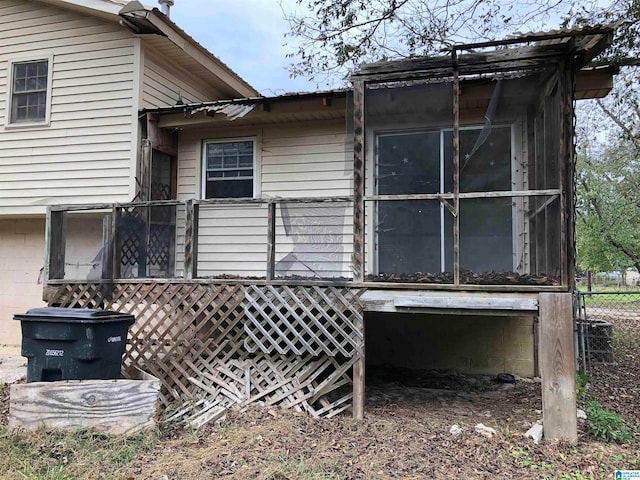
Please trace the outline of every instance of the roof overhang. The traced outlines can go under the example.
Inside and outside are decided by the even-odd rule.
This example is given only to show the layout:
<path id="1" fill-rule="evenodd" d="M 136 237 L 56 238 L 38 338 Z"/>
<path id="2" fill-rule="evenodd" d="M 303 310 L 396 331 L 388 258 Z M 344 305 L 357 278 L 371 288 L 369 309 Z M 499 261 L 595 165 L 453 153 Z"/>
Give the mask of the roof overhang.
<path id="1" fill-rule="evenodd" d="M 57 7 L 63 8 L 84 14 L 98 17 L 116 22 L 119 20 L 118 13 L 123 6 L 124 2 L 116 0 L 38 0 L 38 1 Z"/>
<path id="2" fill-rule="evenodd" d="M 136 0 L 128 2 L 124 0 L 37 0 L 43 3 L 122 24 L 141 38 L 151 48 L 170 49 L 180 56 L 180 66 L 212 85 L 224 98 L 251 97 L 259 95 L 257 91 L 223 62 L 196 41 L 158 9 L 147 6 Z"/>
<path id="3" fill-rule="evenodd" d="M 186 54 L 182 67 L 205 79 L 214 83 L 226 98 L 257 96 L 258 92 L 225 64 L 197 42 L 156 7 L 151 9 L 134 0 L 123 7 L 118 12 L 123 24 L 129 28 L 134 34 L 140 35 L 150 44 L 165 44 L 169 42 L 175 47 Z"/>
<path id="4" fill-rule="evenodd" d="M 351 93 L 349 89 L 334 90 L 306 93 L 294 93 L 271 97 L 253 97 L 219 101 L 142 110 L 142 114 L 150 114 L 159 116 L 159 128 L 177 128 L 220 127 L 274 124 L 337 120 L 344 121 L 347 108 L 347 95 Z"/>
<path id="5" fill-rule="evenodd" d="M 598 26 L 547 32 L 526 34 L 497 41 L 452 46 L 445 55 L 421 57 L 364 64 L 350 76 L 352 82 L 379 83 L 422 79 L 447 81 L 453 77 L 454 72 L 461 77 L 473 78 L 491 76 L 510 75 L 542 70 L 561 61 L 571 61 L 577 70 L 584 68 L 596 56 L 609 46 L 613 38 L 614 26 Z"/>

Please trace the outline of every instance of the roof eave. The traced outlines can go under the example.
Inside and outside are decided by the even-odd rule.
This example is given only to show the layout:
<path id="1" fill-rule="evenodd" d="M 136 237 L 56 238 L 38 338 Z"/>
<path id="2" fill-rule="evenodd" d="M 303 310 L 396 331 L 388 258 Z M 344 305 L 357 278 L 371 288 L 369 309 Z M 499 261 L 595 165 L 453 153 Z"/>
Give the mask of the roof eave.
<path id="1" fill-rule="evenodd" d="M 139 28 L 140 33 L 148 33 L 161 35 L 166 37 L 175 45 L 213 74 L 219 78 L 237 92 L 237 96 L 247 97 L 258 96 L 259 92 L 219 59 L 196 41 L 182 29 L 159 10 L 155 8 L 151 9 L 147 8 L 136 10 L 126 7 L 120 11 L 120 15 L 134 31 Z"/>

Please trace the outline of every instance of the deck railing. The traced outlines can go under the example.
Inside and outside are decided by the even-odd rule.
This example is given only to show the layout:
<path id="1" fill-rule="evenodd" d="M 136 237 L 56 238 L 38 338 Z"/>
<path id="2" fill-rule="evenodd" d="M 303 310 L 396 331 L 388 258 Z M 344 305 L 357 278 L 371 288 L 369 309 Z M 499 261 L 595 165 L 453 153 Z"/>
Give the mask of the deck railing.
<path id="1" fill-rule="evenodd" d="M 352 201 L 349 197 L 317 197 L 311 198 L 220 199 L 176 201 L 161 201 L 92 205 L 65 205 L 49 207 L 47 214 L 45 279 L 47 284 L 81 281 L 101 282 L 150 278 L 158 280 L 179 279 L 189 280 L 208 279 L 246 279 L 272 281 L 315 281 L 346 282 L 352 279 L 351 253 L 353 240 Z"/>

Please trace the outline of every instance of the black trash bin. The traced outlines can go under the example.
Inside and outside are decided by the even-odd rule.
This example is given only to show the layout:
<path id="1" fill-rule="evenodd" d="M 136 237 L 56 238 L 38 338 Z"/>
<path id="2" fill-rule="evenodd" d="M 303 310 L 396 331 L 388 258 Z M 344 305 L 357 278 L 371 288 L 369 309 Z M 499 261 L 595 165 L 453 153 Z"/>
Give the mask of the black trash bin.
<path id="1" fill-rule="evenodd" d="M 133 315 L 119 313 L 97 309 L 84 309 L 49 307 L 31 309 L 25 314 L 14 315 L 14 320 L 21 320 L 22 334 L 22 355 L 28 359 L 27 382 L 94 379 L 121 379 L 121 361 L 125 350 L 129 326 L 135 321 Z"/>

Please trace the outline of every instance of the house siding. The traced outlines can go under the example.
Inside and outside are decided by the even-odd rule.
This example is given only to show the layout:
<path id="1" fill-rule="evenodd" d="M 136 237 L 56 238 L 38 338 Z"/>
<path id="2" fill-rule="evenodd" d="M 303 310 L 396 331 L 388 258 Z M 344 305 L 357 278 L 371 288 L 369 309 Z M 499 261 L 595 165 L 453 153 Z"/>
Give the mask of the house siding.
<path id="1" fill-rule="evenodd" d="M 314 122 L 304 125 L 277 125 L 260 128 L 194 130 L 183 133 L 180 141 L 178 175 L 178 199 L 201 198 L 201 163 L 202 141 L 209 139 L 248 137 L 256 138 L 256 188 L 258 197 L 303 197 L 350 196 L 352 191 L 352 155 L 346 143 L 344 122 Z M 266 271 L 267 245 L 267 205 L 238 206 L 218 206 L 202 205 L 200 212 L 198 256 L 198 276 L 211 276 L 223 274 L 254 276 L 264 276 Z M 351 208 L 347 207 L 344 214 L 341 240 L 335 236 L 332 240 L 343 257 L 341 271 L 331 271 L 332 276 L 346 275 L 351 253 Z M 280 209 L 276 213 L 276 262 L 292 252 L 293 239 L 286 234 Z M 184 239 L 184 212 L 180 212 L 178 220 L 176 256 L 178 271 L 181 270 Z"/>
<path id="2" fill-rule="evenodd" d="M 0 347 L 4 345 L 16 346 L 20 345 L 21 335 L 21 323 L 12 319 L 15 314 L 24 314 L 28 309 L 46 306 L 42 299 L 42 285 L 39 279 L 40 271 L 44 262 L 44 237 L 45 223 L 44 218 L 19 218 L 17 219 L 0 219 L 0 281 L 2 285 L 0 292 Z"/>
<path id="3" fill-rule="evenodd" d="M 129 200 L 135 155 L 134 139 L 137 125 L 133 125 L 134 82 L 137 41 L 131 34 L 117 24 L 32 2 L 0 0 L 0 43 L 4 46 L 0 52 L 0 154 L 0 214 L 43 214 L 47 205 L 65 203 L 119 202 Z M 53 60 L 51 85 L 50 122 L 49 126 L 25 127 L 4 126 L 7 112 L 8 69 L 10 61 L 28 58 L 46 58 L 50 56 Z"/>
<path id="4" fill-rule="evenodd" d="M 218 99 L 218 93 L 210 87 L 203 85 L 187 72 L 180 70 L 165 63 L 145 48 L 144 55 L 142 99 L 142 108 L 155 108 L 175 105 L 180 98 L 185 103 L 195 103 Z"/>

